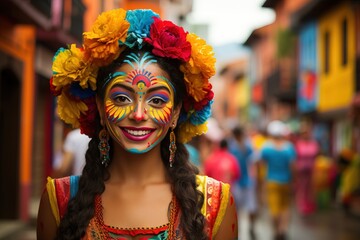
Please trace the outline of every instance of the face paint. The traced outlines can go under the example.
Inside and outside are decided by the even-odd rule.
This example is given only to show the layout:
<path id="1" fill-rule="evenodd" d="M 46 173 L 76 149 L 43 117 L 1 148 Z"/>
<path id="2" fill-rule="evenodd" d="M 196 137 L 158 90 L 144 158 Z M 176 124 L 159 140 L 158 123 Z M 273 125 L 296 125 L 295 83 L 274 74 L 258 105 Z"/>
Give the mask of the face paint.
<path id="1" fill-rule="evenodd" d="M 106 100 L 105 105 L 105 110 L 108 120 L 114 123 L 118 122 L 125 118 L 133 109 L 133 105 L 127 103 L 131 103 L 131 98 L 130 94 L 126 91 L 124 91 L 121 87 L 117 87 L 115 84 L 115 87 L 110 90 L 109 93 L 109 98 Z M 122 81 L 118 79 L 114 79 L 114 83 L 116 84 L 117 83 Z"/>
<path id="2" fill-rule="evenodd" d="M 174 103 L 174 89 L 165 72 L 157 65 L 156 61 L 150 53 L 145 53 L 141 56 L 133 53 L 128 55 L 120 67 L 117 72 L 111 74 L 106 81 L 107 85 L 105 89 L 105 101 L 104 99 L 106 120 L 105 122 L 110 133 L 117 142 L 125 149 L 130 152 L 137 153 L 147 152 L 161 142 L 169 129 L 172 118 Z"/>

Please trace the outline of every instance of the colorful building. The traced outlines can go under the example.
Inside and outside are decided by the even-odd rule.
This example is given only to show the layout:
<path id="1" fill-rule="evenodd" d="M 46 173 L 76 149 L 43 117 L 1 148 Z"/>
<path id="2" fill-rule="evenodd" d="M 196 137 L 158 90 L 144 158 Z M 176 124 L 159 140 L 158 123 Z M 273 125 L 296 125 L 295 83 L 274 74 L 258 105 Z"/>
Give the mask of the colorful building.
<path id="1" fill-rule="evenodd" d="M 318 102 L 318 82 L 319 78 L 318 74 L 317 33 L 317 24 L 314 22 L 309 22 L 299 30 L 298 36 L 299 52 L 299 66 L 297 90 L 297 108 L 300 113 L 310 113 L 316 111 Z"/>
<path id="2" fill-rule="evenodd" d="M 312 118 L 315 122 L 316 132 L 329 132 L 330 137 L 326 138 L 322 135 L 317 136 L 319 140 L 325 148 L 326 152 L 336 155 L 341 149 L 353 146 L 352 126 L 349 116 L 349 110 L 355 94 L 358 88 L 357 61 L 358 51 L 356 51 L 357 47 L 357 30 L 359 26 L 356 19 L 359 19 L 359 5 L 358 1 L 334 1 L 315 0 L 293 14 L 293 26 L 299 35 L 299 46 L 300 52 L 299 56 L 298 91 L 298 108 L 301 113 L 308 113 L 308 117 Z"/>
<path id="3" fill-rule="evenodd" d="M 261 7 L 273 9 L 275 13 L 275 20 L 270 25 L 264 26 L 254 30 L 244 44 L 253 50 L 252 58 L 251 62 L 256 64 L 250 70 L 250 81 L 252 84 L 252 90 L 254 102 L 251 107 L 252 116 L 260 127 L 264 127 L 268 122 L 274 119 L 278 119 L 287 122 L 290 128 L 295 131 L 297 127 L 296 101 L 297 89 L 297 74 L 296 56 L 297 54 L 295 37 L 292 32 L 290 27 L 291 19 L 291 14 L 309 1 L 307 0 L 288 1 L 280 0 L 266 0 Z M 263 99 L 261 105 L 257 104 L 261 98 Z"/>

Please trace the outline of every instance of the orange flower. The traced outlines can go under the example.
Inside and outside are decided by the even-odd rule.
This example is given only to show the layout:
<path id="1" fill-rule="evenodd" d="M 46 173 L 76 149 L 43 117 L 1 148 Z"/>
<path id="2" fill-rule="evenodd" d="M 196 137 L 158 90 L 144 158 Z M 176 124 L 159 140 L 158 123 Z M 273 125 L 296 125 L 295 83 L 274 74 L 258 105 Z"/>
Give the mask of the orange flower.
<path id="1" fill-rule="evenodd" d="M 115 9 L 103 13 L 99 16 L 95 22 L 91 31 L 89 32 L 84 32 L 83 36 L 84 38 L 84 45 L 86 53 L 85 57 L 99 66 L 103 66 L 108 64 L 115 60 L 123 50 L 126 46 L 119 47 L 119 41 L 124 42 L 126 40 L 130 23 L 125 19 L 126 15 L 126 11 L 123 9 Z"/>
<path id="2" fill-rule="evenodd" d="M 189 94 L 198 102 L 202 100 L 206 95 L 208 91 L 202 90 L 207 87 L 210 76 L 211 78 L 215 73 L 215 62 L 214 53 L 212 47 L 206 44 L 206 41 L 192 33 L 187 34 L 187 41 L 189 41 L 192 47 L 191 57 L 189 61 L 183 64 L 180 68 L 184 74 L 186 86 Z"/>

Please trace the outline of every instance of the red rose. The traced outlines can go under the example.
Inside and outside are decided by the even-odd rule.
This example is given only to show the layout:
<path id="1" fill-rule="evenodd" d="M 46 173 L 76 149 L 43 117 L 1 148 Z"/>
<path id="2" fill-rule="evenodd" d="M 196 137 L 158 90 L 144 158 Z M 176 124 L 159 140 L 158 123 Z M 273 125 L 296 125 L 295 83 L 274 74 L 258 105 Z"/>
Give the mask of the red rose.
<path id="1" fill-rule="evenodd" d="M 194 101 L 194 108 L 196 111 L 200 110 L 205 106 L 209 103 L 208 102 L 212 100 L 214 96 L 214 94 L 212 90 L 212 86 L 209 82 L 207 86 L 202 89 L 206 92 L 207 92 L 203 99 L 202 100 L 198 102 Z"/>
<path id="2" fill-rule="evenodd" d="M 177 26 L 170 21 L 163 21 L 157 18 L 154 18 L 154 23 L 151 25 L 149 38 L 145 38 L 145 41 L 153 46 L 152 53 L 157 56 L 163 57 L 167 57 L 181 60 L 186 62 L 189 61 L 191 53 L 191 45 L 186 39 L 187 34 L 182 27 Z"/>
<path id="3" fill-rule="evenodd" d="M 91 98 L 84 99 L 84 103 L 87 105 L 88 109 L 85 114 L 81 113 L 80 116 L 79 121 L 80 125 L 81 133 L 85 134 L 92 138 L 93 137 L 95 137 L 95 130 L 97 114 L 98 114 L 97 109 L 95 97 L 89 97 Z"/>

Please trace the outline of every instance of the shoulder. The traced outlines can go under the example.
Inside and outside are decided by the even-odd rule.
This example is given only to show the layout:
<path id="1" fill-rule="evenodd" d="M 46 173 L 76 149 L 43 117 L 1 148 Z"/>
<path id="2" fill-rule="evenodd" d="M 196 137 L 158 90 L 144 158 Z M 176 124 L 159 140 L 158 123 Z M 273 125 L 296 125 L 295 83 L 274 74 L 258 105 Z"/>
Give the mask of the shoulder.
<path id="1" fill-rule="evenodd" d="M 66 177 L 60 178 L 55 179 L 48 177 L 46 187 L 52 211 L 57 223 L 59 223 L 61 219 L 65 213 L 69 200 L 75 196 L 78 190 L 78 186 L 79 176 L 70 176 Z"/>
<path id="2" fill-rule="evenodd" d="M 230 185 L 217 180 L 210 177 L 201 175 L 197 175 L 196 179 L 197 185 L 197 189 L 204 194 L 204 202 L 201 210 L 202 214 L 206 217 L 207 223 L 207 231 L 211 233 L 211 235 L 215 235 L 219 229 L 224 217 L 228 204 L 231 195 L 230 190 Z"/>

